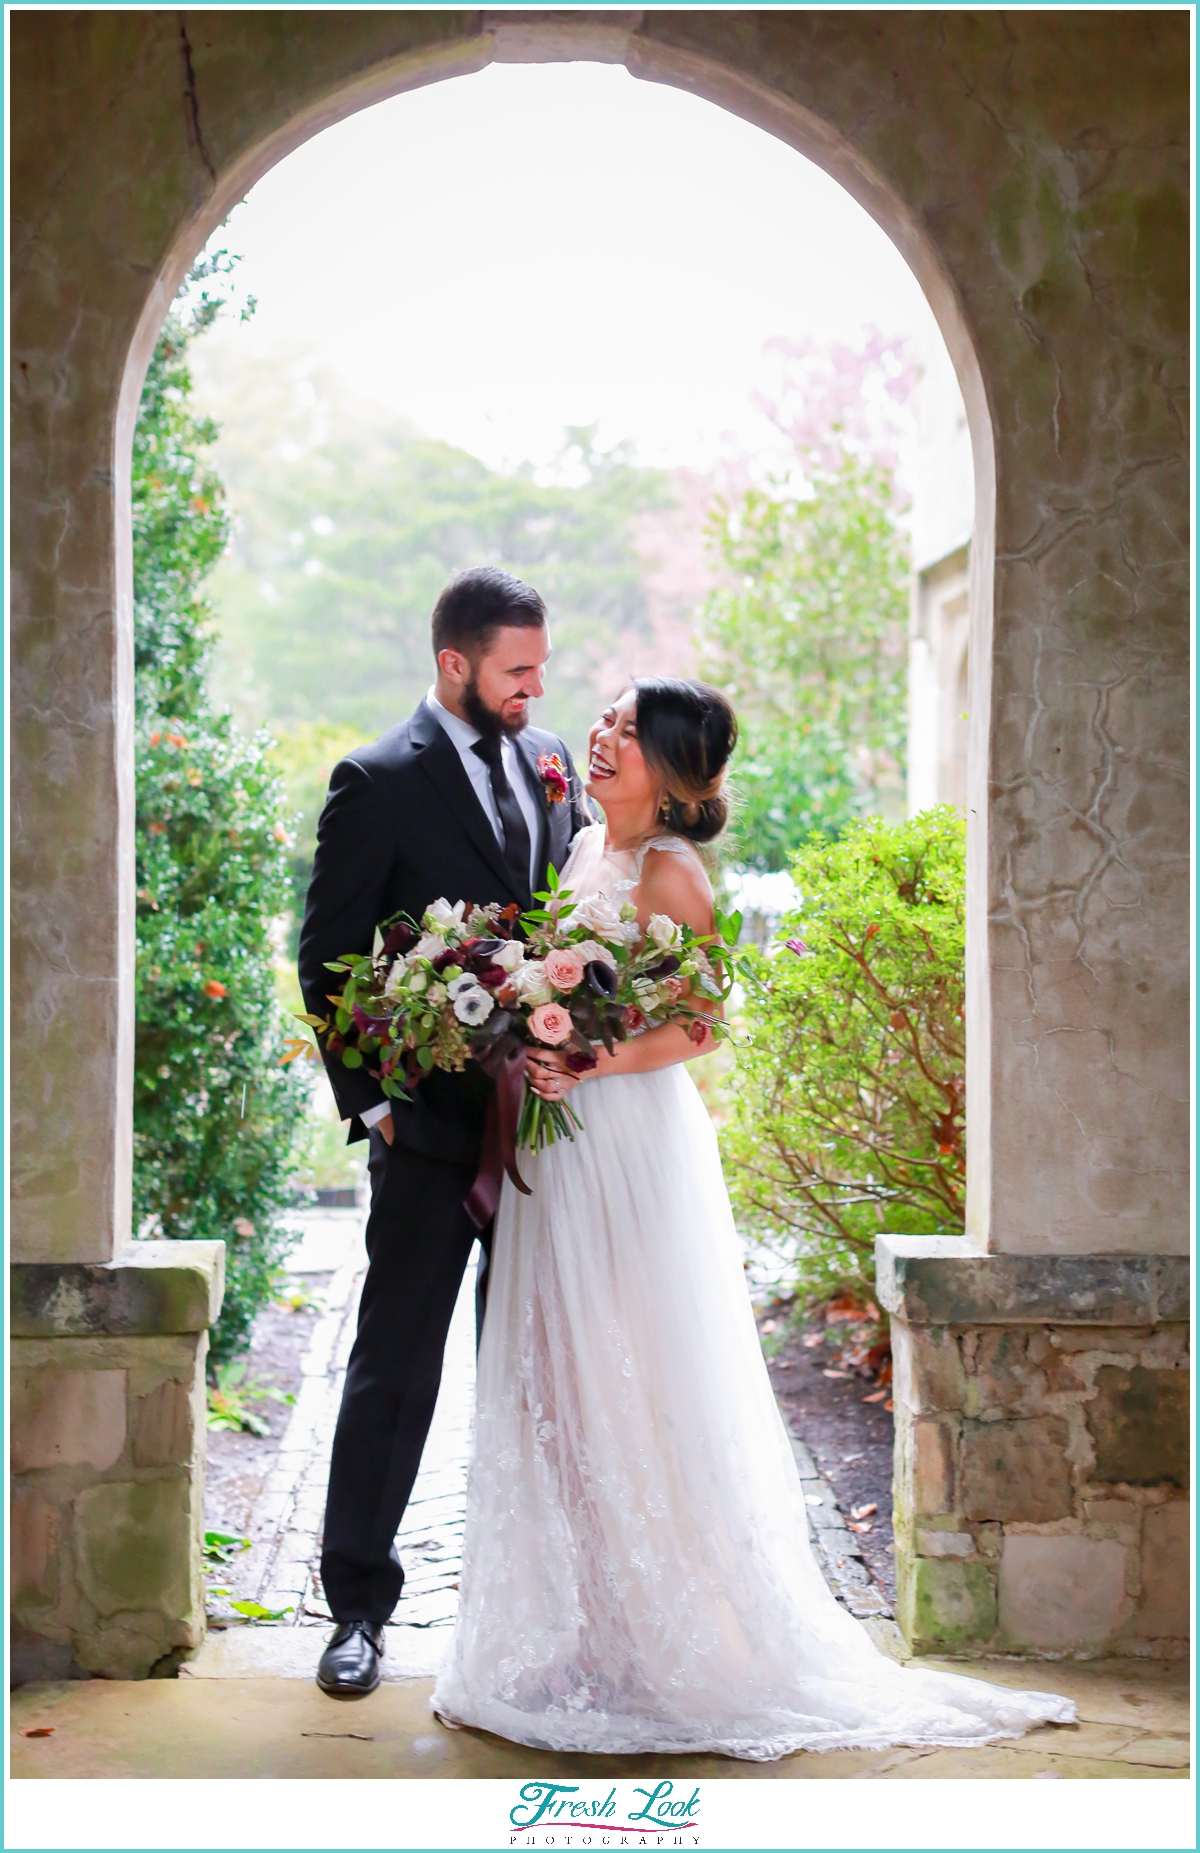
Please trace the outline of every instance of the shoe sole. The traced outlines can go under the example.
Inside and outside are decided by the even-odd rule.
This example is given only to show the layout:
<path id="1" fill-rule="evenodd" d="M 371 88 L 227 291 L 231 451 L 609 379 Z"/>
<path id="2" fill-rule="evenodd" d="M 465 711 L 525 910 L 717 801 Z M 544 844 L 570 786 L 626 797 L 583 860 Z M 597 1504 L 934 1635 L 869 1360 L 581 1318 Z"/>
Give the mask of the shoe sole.
<path id="1" fill-rule="evenodd" d="M 318 1674 L 315 1679 L 319 1689 L 330 1698 L 352 1700 L 368 1696 L 376 1690 L 381 1682 L 378 1674 L 370 1686 L 354 1685 L 356 1686 L 336 1685 L 326 1683 Z"/>

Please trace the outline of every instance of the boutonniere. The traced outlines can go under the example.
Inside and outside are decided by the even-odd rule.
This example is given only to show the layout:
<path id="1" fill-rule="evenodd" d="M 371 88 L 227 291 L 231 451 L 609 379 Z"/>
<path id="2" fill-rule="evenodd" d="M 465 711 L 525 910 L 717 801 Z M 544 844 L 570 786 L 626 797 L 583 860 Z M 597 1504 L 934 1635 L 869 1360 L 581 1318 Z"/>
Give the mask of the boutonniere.
<path id="1" fill-rule="evenodd" d="M 543 786 L 547 801 L 551 805 L 563 802 L 569 795 L 569 782 L 566 769 L 558 755 L 554 753 L 541 753 L 536 762 L 536 769 Z"/>

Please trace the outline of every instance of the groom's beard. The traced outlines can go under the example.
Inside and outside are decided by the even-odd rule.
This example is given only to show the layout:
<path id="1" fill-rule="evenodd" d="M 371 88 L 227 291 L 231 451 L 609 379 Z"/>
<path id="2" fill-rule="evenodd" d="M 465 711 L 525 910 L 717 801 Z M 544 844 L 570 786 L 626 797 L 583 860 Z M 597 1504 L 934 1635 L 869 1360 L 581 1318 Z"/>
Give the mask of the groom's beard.
<path id="1" fill-rule="evenodd" d="M 507 721 L 497 712 L 487 706 L 480 695 L 474 670 L 463 688 L 461 700 L 468 719 L 482 736 L 492 738 L 504 736 L 513 738 L 526 728 L 529 718 L 527 708 L 514 721 Z"/>

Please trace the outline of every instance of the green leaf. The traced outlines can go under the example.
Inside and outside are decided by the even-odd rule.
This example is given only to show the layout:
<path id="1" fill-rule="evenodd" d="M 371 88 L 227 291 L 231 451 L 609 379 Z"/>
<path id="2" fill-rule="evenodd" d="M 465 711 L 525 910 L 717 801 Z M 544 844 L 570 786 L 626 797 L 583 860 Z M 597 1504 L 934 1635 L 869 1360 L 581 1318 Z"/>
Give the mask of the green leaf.
<path id="1" fill-rule="evenodd" d="M 342 1052 L 341 1058 L 343 1066 L 349 1069 L 357 1069 L 363 1066 L 363 1056 L 357 1048 L 347 1046 Z"/>
<path id="2" fill-rule="evenodd" d="M 433 1068 L 435 1059 L 432 1049 L 427 1045 L 421 1045 L 416 1052 L 418 1064 L 426 1073 Z"/>
<path id="3" fill-rule="evenodd" d="M 230 1601 L 229 1606 L 250 1621 L 281 1621 L 286 1616 L 295 1612 L 293 1604 L 280 1609 L 268 1608 L 253 1600 L 235 1599 Z"/>

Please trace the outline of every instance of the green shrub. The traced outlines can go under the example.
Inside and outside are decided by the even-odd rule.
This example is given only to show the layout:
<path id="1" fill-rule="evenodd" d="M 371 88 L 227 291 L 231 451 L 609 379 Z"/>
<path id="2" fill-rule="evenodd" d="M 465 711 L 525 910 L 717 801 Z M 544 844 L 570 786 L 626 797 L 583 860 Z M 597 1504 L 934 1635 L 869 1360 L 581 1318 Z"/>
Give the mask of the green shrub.
<path id="1" fill-rule="evenodd" d="M 136 702 L 137 1014 L 135 1053 L 134 1200 L 136 1218 L 172 1239 L 223 1238 L 228 1245 L 225 1307 L 212 1336 L 214 1358 L 228 1357 L 245 1345 L 253 1316 L 267 1298 L 287 1241 L 279 1219 L 290 1192 L 296 1134 L 307 1101 L 303 1078 L 280 1064 L 287 1024 L 273 994 L 272 924 L 287 908 L 289 833 L 281 782 L 268 761 L 266 736 L 246 739 L 209 700 L 210 610 L 199 589 L 225 545 L 228 529 L 221 485 L 204 454 L 217 432 L 191 409 L 186 344 L 220 305 L 206 298 L 188 320 L 181 310 L 168 317 L 148 372 L 134 441 L 133 478 Z M 212 271 L 193 274 L 192 289 Z"/>
<path id="2" fill-rule="evenodd" d="M 874 820 L 852 824 L 837 842 L 813 841 L 793 858 L 792 873 L 803 900 L 766 954 L 747 952 L 745 1043 L 739 1053 L 723 1147 L 731 1191 L 743 1228 L 793 1256 L 797 1289 L 806 1297 L 842 1288 L 861 1289 L 874 1279 L 873 1244 L 878 1233 L 960 1233 L 964 1225 L 965 1136 L 964 937 L 965 823 L 955 808 L 943 805 L 897 827 Z"/>

